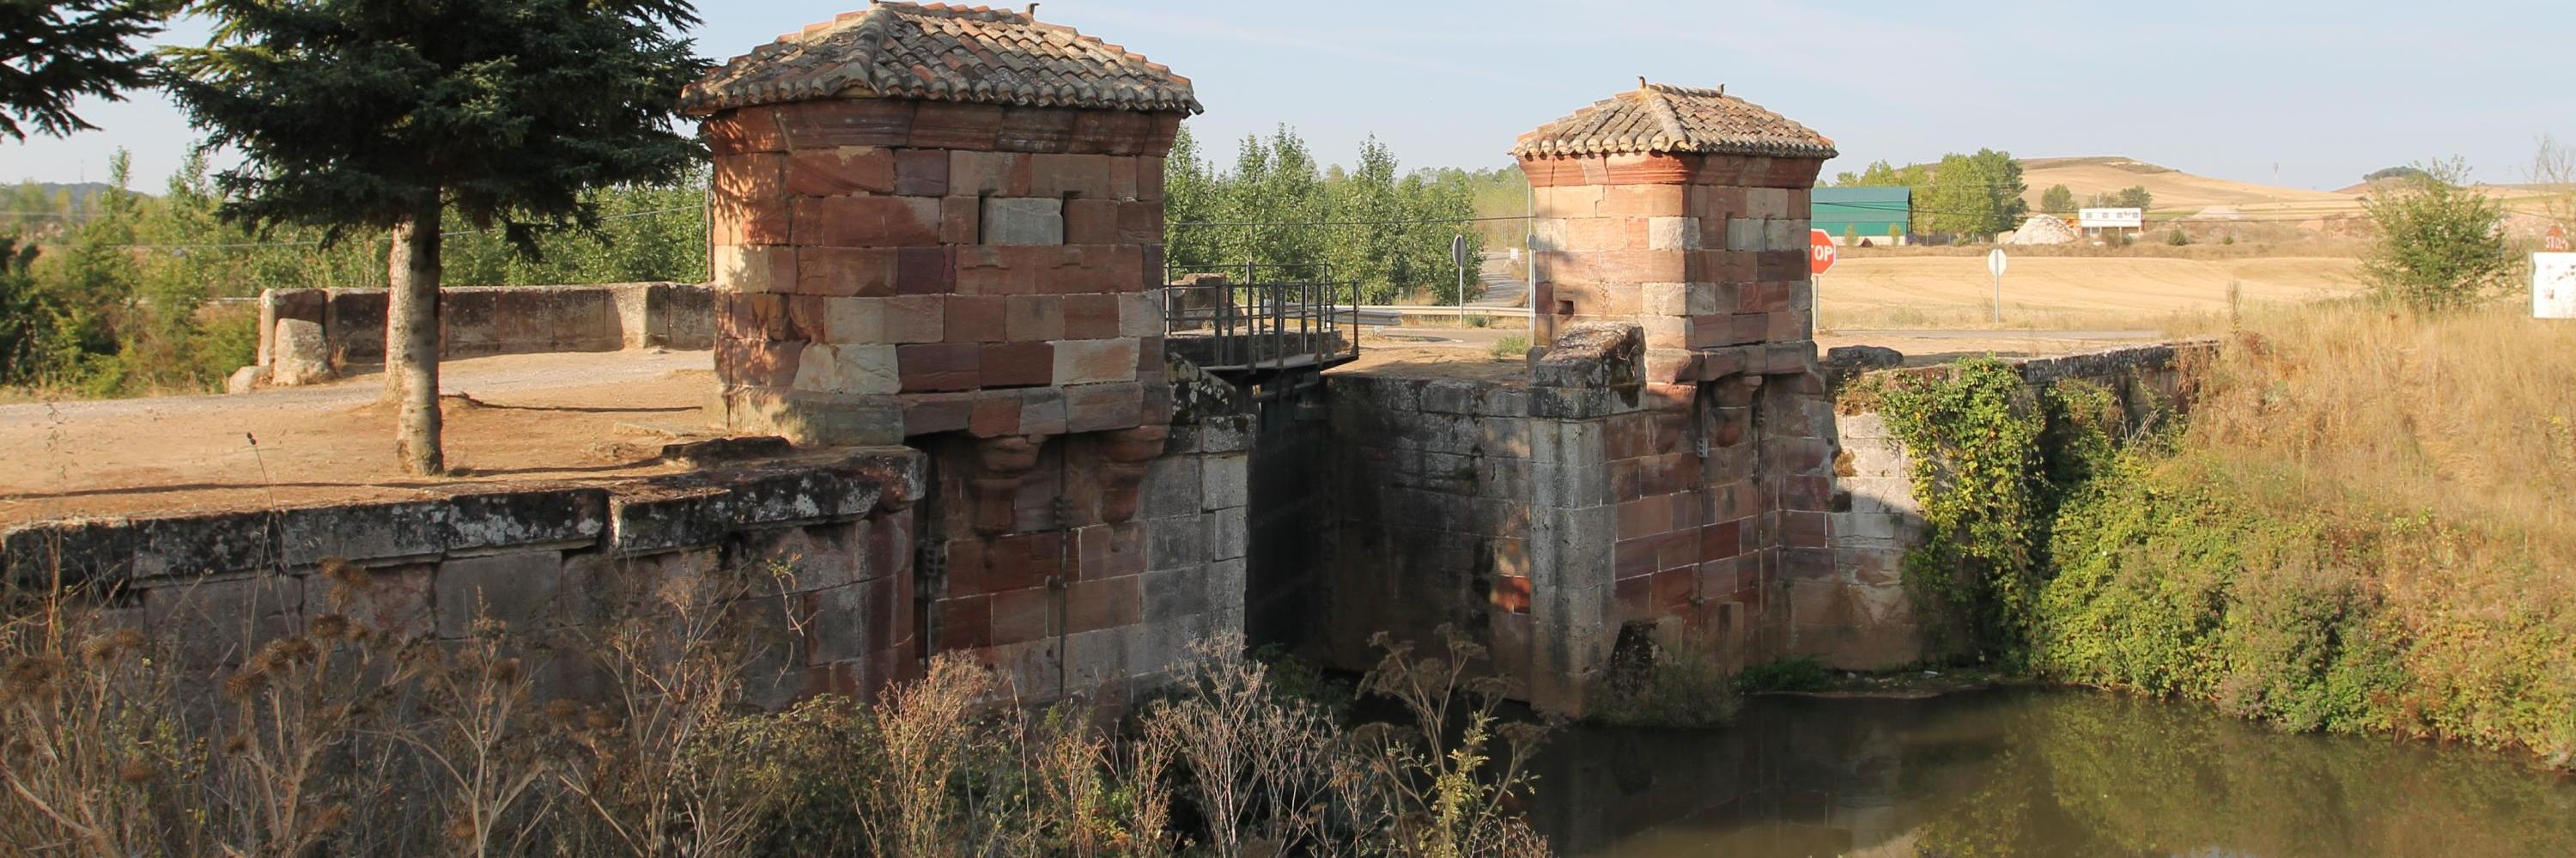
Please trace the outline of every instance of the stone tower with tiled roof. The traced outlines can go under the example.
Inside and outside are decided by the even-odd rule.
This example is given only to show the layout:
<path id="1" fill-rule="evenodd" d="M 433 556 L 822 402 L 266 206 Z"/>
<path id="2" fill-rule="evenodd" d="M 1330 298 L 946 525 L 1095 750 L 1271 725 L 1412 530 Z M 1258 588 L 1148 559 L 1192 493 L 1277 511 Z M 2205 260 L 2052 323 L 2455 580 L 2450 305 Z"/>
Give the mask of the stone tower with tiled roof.
<path id="1" fill-rule="evenodd" d="M 1160 311 L 1150 292 L 1163 272 L 1163 163 L 1183 117 L 1201 110 L 1187 79 L 1126 49 L 1009 9 L 882 2 L 787 35 L 716 68 L 682 95 L 714 154 L 711 253 L 719 298 L 716 367 L 722 423 L 737 433 L 782 435 L 801 445 L 909 445 L 929 451 L 938 482 L 923 532 L 922 616 L 908 606 L 872 606 L 867 648 L 902 648 L 917 623 L 920 651 L 974 651 L 1032 694 L 1152 674 L 1186 640 L 1240 625 L 1241 559 L 1198 535 L 1230 515 L 1240 533 L 1241 499 L 1201 504 L 1193 482 L 1187 510 L 1143 509 L 1139 492 L 1149 466 L 1178 459 L 1214 483 L 1243 457 L 1207 462 L 1194 436 L 1174 442 Z M 1196 613 L 1165 611 L 1143 625 L 1149 579 L 1157 593 L 1197 592 Z"/>
<path id="2" fill-rule="evenodd" d="M 1838 569 L 1826 526 L 1833 492 L 1834 414 L 1816 363 L 1808 250 L 1810 189 L 1834 143 L 1798 123 L 1722 91 L 1641 83 L 1522 136 L 1513 151 L 1533 186 L 1537 277 L 1532 296 L 1539 340 L 1556 343 L 1537 364 L 1531 399 L 1533 444 L 1550 452 L 1535 468 L 1528 582 L 1533 680 L 1539 700 L 1579 709 L 1585 682 L 1606 670 L 1613 642 L 1645 630 L 1668 647 L 1694 649 L 1734 666 L 1810 650 L 1800 636 L 1833 615 Z"/>
<path id="3" fill-rule="evenodd" d="M 1579 321 L 1638 320 L 1645 328 L 1653 381 L 1712 380 L 1737 366 L 1739 358 L 1706 353 L 1769 344 L 1788 346 L 1812 340 L 1812 295 L 1807 270 L 1809 192 L 1824 161 L 1837 155 L 1831 140 L 1793 121 L 1719 90 L 1641 83 L 1640 88 L 1603 100 L 1521 136 L 1513 150 L 1535 189 L 1540 272 L 1534 303 L 1544 338 L 1560 326 Z M 1763 357 L 1747 353 L 1741 360 L 1759 366 Z"/>

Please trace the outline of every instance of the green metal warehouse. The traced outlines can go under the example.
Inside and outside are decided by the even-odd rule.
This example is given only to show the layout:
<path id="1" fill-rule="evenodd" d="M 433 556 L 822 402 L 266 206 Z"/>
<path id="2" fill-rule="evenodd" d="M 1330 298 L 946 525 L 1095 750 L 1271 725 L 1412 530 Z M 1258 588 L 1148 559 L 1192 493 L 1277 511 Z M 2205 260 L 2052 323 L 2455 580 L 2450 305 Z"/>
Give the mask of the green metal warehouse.
<path id="1" fill-rule="evenodd" d="M 1819 187 L 1812 190 L 1812 223 L 1814 228 L 1825 231 L 1841 244 L 1849 236 L 1870 244 L 1892 243 L 1890 236 L 1910 235 L 1911 187 Z"/>

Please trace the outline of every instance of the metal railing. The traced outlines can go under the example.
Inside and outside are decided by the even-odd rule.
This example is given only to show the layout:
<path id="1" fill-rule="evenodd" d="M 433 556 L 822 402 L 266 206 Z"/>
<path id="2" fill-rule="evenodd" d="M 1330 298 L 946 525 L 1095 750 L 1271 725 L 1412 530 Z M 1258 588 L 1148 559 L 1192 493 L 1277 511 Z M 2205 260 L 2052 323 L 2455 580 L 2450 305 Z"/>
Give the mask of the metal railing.
<path id="1" fill-rule="evenodd" d="M 1167 348 L 1209 370 L 1272 370 L 1335 364 L 1357 357 L 1358 308 L 1338 302 L 1356 288 L 1354 283 L 1331 281 L 1322 266 L 1271 266 L 1247 264 L 1216 269 L 1177 270 L 1162 293 Z M 1295 272 L 1306 276 L 1278 276 Z"/>

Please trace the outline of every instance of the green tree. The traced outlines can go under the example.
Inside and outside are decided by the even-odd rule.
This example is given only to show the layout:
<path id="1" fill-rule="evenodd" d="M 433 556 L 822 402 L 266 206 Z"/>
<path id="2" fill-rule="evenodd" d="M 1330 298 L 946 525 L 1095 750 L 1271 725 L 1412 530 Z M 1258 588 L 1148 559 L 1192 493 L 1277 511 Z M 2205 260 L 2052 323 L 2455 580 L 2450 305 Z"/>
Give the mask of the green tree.
<path id="1" fill-rule="evenodd" d="M 27 385 L 36 382 L 43 374 L 46 359 L 53 350 L 51 342 L 53 310 L 47 296 L 40 291 L 33 267 L 39 250 L 33 245 L 19 245 L 15 236 L 0 236 L 0 385 Z"/>
<path id="2" fill-rule="evenodd" d="M 2422 175 L 2401 175 L 2382 181 L 2363 204 L 2378 233 L 2361 269 L 2376 298 L 2421 312 L 2438 312 L 2466 307 L 2508 286 L 2515 264 L 2501 227 L 2504 213 L 2500 202 L 2461 185 L 2468 176 L 2464 161 L 2456 159 L 2422 165 Z"/>
<path id="3" fill-rule="evenodd" d="M 1900 168 L 1882 160 L 1871 163 L 1860 173 L 1843 172 L 1837 175 L 1832 185 L 1839 187 L 1922 187 L 1928 184 L 1930 179 L 1930 170 L 1922 165 L 1911 165 Z"/>
<path id="4" fill-rule="evenodd" d="M 2005 152 L 1983 149 L 1973 155 L 1950 154 L 1933 168 L 1929 187 L 1918 193 L 1918 209 L 1932 231 L 1980 241 L 1990 240 L 1997 234 L 2017 227 L 2028 213 L 2021 164 Z"/>
<path id="5" fill-rule="evenodd" d="M 1356 283 L 1363 303 L 1383 303 L 1397 288 L 1409 224 L 1391 223 L 1406 218 L 1407 201 L 1399 195 L 1398 161 L 1384 144 L 1372 136 L 1363 140 L 1356 165 L 1331 187 L 1334 219 L 1347 224 L 1336 229 L 1333 277 Z"/>
<path id="6" fill-rule="evenodd" d="M 2087 206 L 2094 208 L 2136 208 L 2142 210 L 2152 209 L 2154 195 L 2143 185 L 2131 187 L 2114 192 L 2093 195 L 2088 199 Z"/>
<path id="7" fill-rule="evenodd" d="M 679 32 L 697 21 L 686 0 L 202 0 L 196 11 L 215 19 L 217 38 L 205 48 L 171 50 L 163 80 L 182 109 L 210 132 L 209 145 L 238 148 L 246 163 L 217 176 L 225 217 L 250 224 L 312 224 L 332 243 L 360 230 L 390 232 L 387 372 L 401 406 L 396 452 L 408 470 L 427 475 L 445 471 L 438 407 L 437 309 L 444 213 L 450 209 L 478 228 L 500 227 L 513 246 L 531 252 L 541 231 L 598 228 L 600 215 L 587 190 L 620 183 L 674 181 L 704 156 L 701 145 L 673 130 L 679 91 L 706 68 Z"/>
<path id="8" fill-rule="evenodd" d="M 1167 265 L 1176 273 L 1211 268 L 1224 261 L 1219 232 L 1204 225 L 1222 219 L 1222 192 L 1214 169 L 1205 161 L 1192 134 L 1184 123 L 1165 161 L 1164 193 Z"/>
<path id="9" fill-rule="evenodd" d="M 60 136 L 94 127 L 72 111 L 76 99 L 87 96 L 121 101 L 123 90 L 145 84 L 153 59 L 135 44 L 160 30 L 164 20 L 181 4 L 176 0 L 8 0 L 0 3 L 0 137 L 26 140 L 28 124 L 38 133 Z"/>
<path id="10" fill-rule="evenodd" d="M 2062 183 L 2050 187 L 2043 193 L 2041 208 L 2043 212 L 2062 215 L 2076 213 L 2078 206 L 2074 194 L 2070 188 Z"/>

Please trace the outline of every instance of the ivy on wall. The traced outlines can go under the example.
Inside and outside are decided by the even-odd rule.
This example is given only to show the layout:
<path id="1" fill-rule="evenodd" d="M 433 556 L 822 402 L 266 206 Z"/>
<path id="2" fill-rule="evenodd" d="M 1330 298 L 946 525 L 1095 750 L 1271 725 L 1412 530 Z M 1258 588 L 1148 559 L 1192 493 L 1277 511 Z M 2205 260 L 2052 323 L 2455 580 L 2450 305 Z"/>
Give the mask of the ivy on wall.
<path id="1" fill-rule="evenodd" d="M 2049 570 L 2046 549 L 2058 505 L 2108 468 L 2119 450 L 2125 413 L 2110 390 L 2088 382 L 2068 379 L 2036 390 L 2009 365 L 1992 357 L 1961 361 L 1937 373 L 1882 377 L 1868 392 L 1912 461 L 1912 491 L 1925 519 L 1926 541 L 1905 554 L 1902 576 L 1926 622 L 1935 650 L 2018 669 L 2027 663 L 2030 634 L 2039 622 L 2039 596 Z"/>

